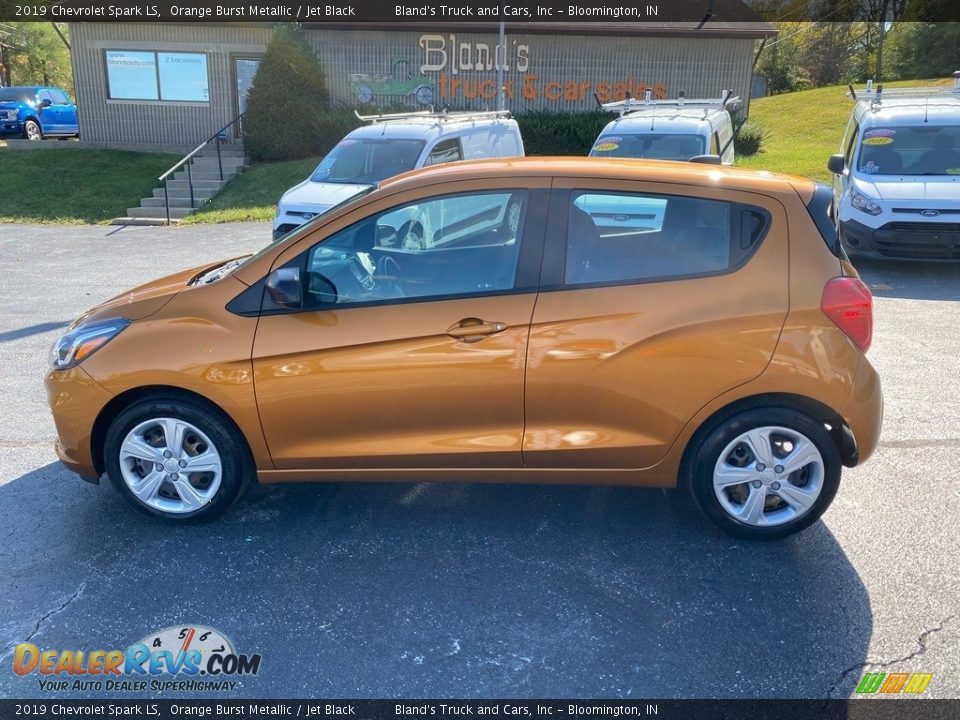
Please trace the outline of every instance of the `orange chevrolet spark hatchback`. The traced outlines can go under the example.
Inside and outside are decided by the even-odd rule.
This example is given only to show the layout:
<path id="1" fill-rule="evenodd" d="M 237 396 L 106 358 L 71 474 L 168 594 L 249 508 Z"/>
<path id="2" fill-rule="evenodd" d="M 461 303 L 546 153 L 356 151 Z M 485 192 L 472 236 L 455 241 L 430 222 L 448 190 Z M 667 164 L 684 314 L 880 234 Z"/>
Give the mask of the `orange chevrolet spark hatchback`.
<path id="1" fill-rule="evenodd" d="M 872 338 L 872 295 L 843 255 L 830 215 L 832 191 L 804 179 L 695 164 L 588 158 L 529 158 L 448 164 L 396 177 L 351 198 L 250 257 L 179 273 L 130 291 L 89 311 L 56 341 L 46 385 L 59 436 L 57 451 L 68 467 L 94 482 L 105 472 L 131 506 L 173 523 L 211 518 L 226 510 L 250 481 L 476 481 L 577 483 L 670 487 L 685 484 L 704 513 L 726 531 L 752 538 L 782 537 L 812 524 L 837 493 L 842 468 L 866 460 L 877 444 L 882 412 L 880 381 L 864 355 Z"/>

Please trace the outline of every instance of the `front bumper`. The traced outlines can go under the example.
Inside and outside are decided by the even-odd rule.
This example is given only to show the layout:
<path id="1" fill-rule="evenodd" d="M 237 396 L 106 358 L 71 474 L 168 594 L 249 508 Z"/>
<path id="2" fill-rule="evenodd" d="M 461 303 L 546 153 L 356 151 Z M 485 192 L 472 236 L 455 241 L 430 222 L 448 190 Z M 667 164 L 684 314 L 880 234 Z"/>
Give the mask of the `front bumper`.
<path id="1" fill-rule="evenodd" d="M 23 124 L 19 121 L 0 119 L 0 137 L 11 136 L 19 136 L 23 134 Z"/>
<path id="2" fill-rule="evenodd" d="M 843 245 L 849 255 L 881 259 L 932 261 L 960 261 L 960 222 L 889 222 L 878 228 L 873 228 L 853 220 L 840 221 L 840 234 Z"/>
<path id="3" fill-rule="evenodd" d="M 45 387 L 58 434 L 55 450 L 60 459 L 66 467 L 88 481 L 98 482 L 100 474 L 92 455 L 92 433 L 95 420 L 112 396 L 78 366 L 67 370 L 55 370 L 48 373 L 45 379 Z"/>

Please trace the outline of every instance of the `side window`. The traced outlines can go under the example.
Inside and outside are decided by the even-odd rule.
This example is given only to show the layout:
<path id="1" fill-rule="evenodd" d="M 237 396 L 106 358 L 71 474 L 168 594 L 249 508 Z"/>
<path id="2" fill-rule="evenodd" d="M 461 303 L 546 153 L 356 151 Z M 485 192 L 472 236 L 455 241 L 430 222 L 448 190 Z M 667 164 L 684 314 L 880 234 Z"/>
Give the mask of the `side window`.
<path id="1" fill-rule="evenodd" d="M 854 149 L 856 146 L 856 142 L 859 135 L 859 126 L 857 123 L 853 123 L 851 133 L 844 151 L 844 156 L 848 167 L 851 166 L 852 157 Z"/>
<path id="2" fill-rule="evenodd" d="M 421 300 L 492 294 L 514 289 L 523 224 L 528 201 L 527 190 L 467 193 L 436 197 L 392 209 L 361 221 L 332 235 L 309 251 L 306 265 L 307 307 Z"/>
<path id="3" fill-rule="evenodd" d="M 65 105 L 70 104 L 69 98 L 61 90 L 51 89 L 49 92 L 53 103 L 56 104 Z"/>
<path id="4" fill-rule="evenodd" d="M 710 154 L 715 155 L 719 155 L 720 150 L 720 146 L 719 139 L 717 132 L 714 132 L 711 137 L 710 148 Z"/>
<path id="5" fill-rule="evenodd" d="M 573 191 L 569 213 L 565 275 L 566 285 L 606 284 L 651 281 L 724 272 L 740 265 L 760 244 L 769 224 L 769 215 L 761 209 L 722 201 L 690 197 L 612 192 Z"/>
<path id="6" fill-rule="evenodd" d="M 463 158 L 460 141 L 457 137 L 452 139 L 444 140 L 437 143 L 430 152 L 425 162 L 425 166 L 435 165 L 462 160 Z"/>
<path id="7" fill-rule="evenodd" d="M 44 100 L 48 100 L 52 103 L 56 102 L 48 90 L 42 90 L 37 93 L 37 102 L 41 104 Z"/>

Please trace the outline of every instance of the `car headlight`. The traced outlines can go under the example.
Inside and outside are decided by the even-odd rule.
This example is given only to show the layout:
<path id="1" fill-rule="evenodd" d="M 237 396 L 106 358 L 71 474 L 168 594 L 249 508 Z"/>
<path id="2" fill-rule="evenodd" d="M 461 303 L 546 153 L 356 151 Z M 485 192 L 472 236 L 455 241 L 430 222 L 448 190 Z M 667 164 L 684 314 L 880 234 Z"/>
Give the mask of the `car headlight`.
<path id="1" fill-rule="evenodd" d="M 853 189 L 851 192 L 851 203 L 853 207 L 867 214 L 874 216 L 878 215 L 882 212 L 882 208 L 877 202 Z"/>
<path id="2" fill-rule="evenodd" d="M 87 357 L 103 346 L 117 335 L 130 324 L 129 320 L 122 318 L 113 318 L 94 322 L 79 324 L 57 339 L 51 350 L 51 363 L 55 369 L 66 369 L 74 367 Z"/>

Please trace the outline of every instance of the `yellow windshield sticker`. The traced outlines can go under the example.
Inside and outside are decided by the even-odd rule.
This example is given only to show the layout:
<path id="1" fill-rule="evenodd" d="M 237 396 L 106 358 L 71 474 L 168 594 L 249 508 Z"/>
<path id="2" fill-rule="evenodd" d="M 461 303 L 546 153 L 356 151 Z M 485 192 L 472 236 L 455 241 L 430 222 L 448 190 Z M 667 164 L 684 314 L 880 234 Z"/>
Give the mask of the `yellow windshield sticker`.
<path id="1" fill-rule="evenodd" d="M 871 137 L 863 139 L 863 145 L 873 146 L 882 145 L 888 145 L 893 143 L 894 139 L 891 137 L 878 136 L 876 137 Z"/>
<path id="2" fill-rule="evenodd" d="M 615 150 L 620 147 L 619 143 L 611 142 L 605 142 L 599 144 L 594 147 L 594 150 L 602 152 L 607 152 Z"/>

